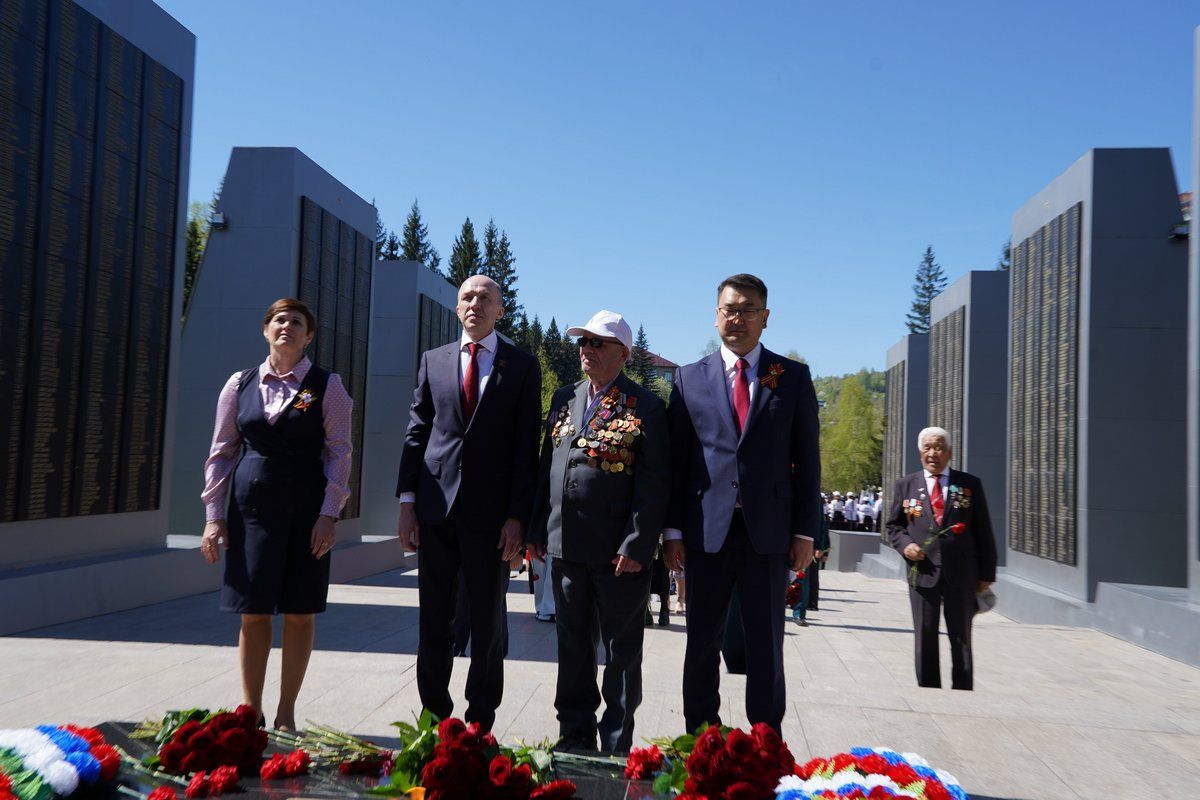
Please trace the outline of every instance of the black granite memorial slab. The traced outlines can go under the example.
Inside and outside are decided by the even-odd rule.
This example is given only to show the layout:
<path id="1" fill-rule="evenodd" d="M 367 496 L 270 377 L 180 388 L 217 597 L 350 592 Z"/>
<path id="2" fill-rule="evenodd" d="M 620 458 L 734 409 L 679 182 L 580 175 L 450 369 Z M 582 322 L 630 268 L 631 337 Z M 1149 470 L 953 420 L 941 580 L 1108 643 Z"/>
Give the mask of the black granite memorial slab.
<path id="1" fill-rule="evenodd" d="M 9 98 L 0 97 L 0 168 L 7 170 L 27 180 L 34 180 L 38 177 L 39 159 L 42 147 L 42 118 Z"/>
<path id="2" fill-rule="evenodd" d="M 43 107 L 43 94 L 46 66 L 46 54 L 37 44 L 6 29 L 0 28 L 0 95 L 41 115 Z"/>
<path id="3" fill-rule="evenodd" d="M 349 379 L 352 362 L 351 340 L 349 336 L 336 335 L 336 347 L 334 361 L 334 371 L 345 379 Z"/>
<path id="4" fill-rule="evenodd" d="M 0 241 L 14 242 L 23 246 L 34 246 L 37 223 L 37 211 L 38 187 L 36 183 L 20 178 L 11 172 L 0 168 Z"/>
<path id="5" fill-rule="evenodd" d="M 322 247 L 320 254 L 320 283 L 323 294 L 336 294 L 338 277 L 336 252 Z"/>
<path id="6" fill-rule="evenodd" d="M 317 307 L 319 294 L 319 289 L 318 285 L 315 281 L 301 280 L 299 299 L 307 305 L 310 309 Z"/>
<path id="7" fill-rule="evenodd" d="M 92 141 L 76 135 L 66 128 L 54 124 L 51 129 L 49 150 L 50 162 L 50 187 L 85 203 L 90 202 L 93 176 L 94 145 Z"/>
<path id="8" fill-rule="evenodd" d="M 147 95 L 146 99 L 148 112 L 157 119 L 176 129 L 180 128 L 183 91 L 183 84 L 182 80 L 156 61 L 147 56 L 146 87 Z"/>
<path id="9" fill-rule="evenodd" d="M 74 133 L 90 140 L 95 139 L 96 108 L 98 93 L 94 75 L 79 69 L 70 69 L 61 64 L 55 74 L 51 107 L 53 111 L 55 124 L 69 129 Z"/>
<path id="10" fill-rule="evenodd" d="M 48 202 L 47 234 L 40 248 L 49 255 L 76 262 L 86 262 L 88 254 L 90 203 L 51 188 L 47 190 L 46 198 L 44 202 Z"/>
<path id="11" fill-rule="evenodd" d="M 0 311 L 12 314 L 29 314 L 32 300 L 34 266 L 34 251 L 17 243 L 4 241 L 0 241 Z"/>
<path id="12" fill-rule="evenodd" d="M 146 173 L 144 183 L 144 201 L 141 223 L 152 231 L 163 234 L 170 234 L 174 232 L 177 191 L 176 185 L 161 177 Z"/>
<path id="13" fill-rule="evenodd" d="M 353 302 L 349 297 L 341 296 L 336 299 L 336 315 L 335 327 L 338 331 L 340 335 L 350 336 L 353 324 L 353 313 L 354 309 Z"/>
<path id="14" fill-rule="evenodd" d="M 101 450 L 94 452 L 85 452 L 78 457 L 76 478 L 73 482 L 74 495 L 71 504 L 71 515 L 85 515 L 114 513 L 118 511 L 116 489 L 118 470 L 118 457 L 115 450 Z"/>
<path id="15" fill-rule="evenodd" d="M 369 323 L 370 313 L 368 303 L 356 302 L 354 306 L 353 326 L 352 335 L 355 340 L 366 342 L 369 334 Z M 363 296 L 369 297 L 369 294 Z"/>
<path id="16" fill-rule="evenodd" d="M 103 58 L 107 65 L 106 87 L 132 103 L 135 108 L 140 107 L 142 98 L 144 55 L 140 50 L 106 27 L 103 32 L 104 48 Z"/>
<path id="17" fill-rule="evenodd" d="M 170 288 L 174 261 L 174 237 L 168 234 L 159 234 L 149 230 L 143 230 L 137 268 L 137 280 L 139 287 L 154 290 Z"/>
<path id="18" fill-rule="evenodd" d="M 118 154 L 132 163 L 139 157 L 139 140 L 141 121 L 141 115 L 137 105 L 111 89 L 105 90 L 101 114 L 101 139 L 105 150 Z"/>
<path id="19" fill-rule="evenodd" d="M 132 307 L 131 282 L 129 272 L 113 272 L 98 268 L 90 271 L 86 328 L 90 331 L 103 334 L 110 337 L 126 337 L 128 328 L 130 311 Z"/>
<path id="20" fill-rule="evenodd" d="M 83 324 L 86 305 L 85 292 L 86 265 L 49 256 L 38 266 L 34 274 L 34 303 L 31 311 L 35 322 L 45 321 L 72 328 L 80 328 Z"/>
<path id="21" fill-rule="evenodd" d="M 27 374 L 30 321 L 26 315 L 8 313 L 0 310 L 0 419 L 10 421 L 5 425 L 0 425 L 0 521 L 15 520 L 18 479 L 20 466 L 22 425 Z"/>
<path id="22" fill-rule="evenodd" d="M 307 240 L 302 240 L 300 256 L 300 278 L 302 282 L 320 283 L 320 270 L 319 249 Z"/>
<path id="23" fill-rule="evenodd" d="M 46 34 L 47 16 L 48 5 L 41 0 L 5 0 L 0 6 L 0 26 L 20 35 L 33 42 L 40 43 L 44 42 Z"/>
<path id="24" fill-rule="evenodd" d="M 177 130 L 152 117 L 146 122 L 146 165 L 151 172 L 173 183 L 177 181 L 179 164 L 179 134 Z"/>
<path id="25" fill-rule="evenodd" d="M 98 19 L 71 0 L 53 0 L 52 14 L 56 15 L 58 24 L 58 39 L 52 46 L 61 61 L 92 76 L 97 74 L 101 24 Z"/>

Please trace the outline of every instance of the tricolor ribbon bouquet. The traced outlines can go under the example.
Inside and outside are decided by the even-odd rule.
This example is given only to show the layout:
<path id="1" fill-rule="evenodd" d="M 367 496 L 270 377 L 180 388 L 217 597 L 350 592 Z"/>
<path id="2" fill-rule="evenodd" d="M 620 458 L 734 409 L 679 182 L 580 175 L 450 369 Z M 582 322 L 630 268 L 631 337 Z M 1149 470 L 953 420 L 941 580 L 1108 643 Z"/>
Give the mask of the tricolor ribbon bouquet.
<path id="1" fill-rule="evenodd" d="M 28 729 L 0 729 L 0 800 L 51 800 L 69 797 L 82 788 L 112 781 L 120 770 L 120 754 L 105 742 L 104 736 L 92 728 L 44 725 Z"/>
<path id="2" fill-rule="evenodd" d="M 781 779 L 775 793 L 776 800 L 891 800 L 895 798 L 910 798 L 914 800 L 968 800 L 968 796 L 953 775 L 933 768 L 921 757 L 913 753 L 901 754 L 887 748 L 852 748 L 849 752 L 838 754 L 828 759 L 816 758 L 797 768 L 796 774 Z"/>

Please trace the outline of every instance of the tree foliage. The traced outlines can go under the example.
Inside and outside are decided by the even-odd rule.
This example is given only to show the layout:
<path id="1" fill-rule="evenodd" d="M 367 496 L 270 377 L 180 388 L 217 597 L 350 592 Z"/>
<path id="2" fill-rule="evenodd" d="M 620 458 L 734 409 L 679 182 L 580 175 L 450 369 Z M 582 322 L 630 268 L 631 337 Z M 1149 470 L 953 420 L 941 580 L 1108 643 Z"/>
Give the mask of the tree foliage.
<path id="1" fill-rule="evenodd" d="M 906 321 L 910 333 L 927 333 L 930 328 L 930 308 L 932 299 L 945 288 L 947 280 L 941 267 L 936 261 L 932 247 L 928 246 L 917 269 L 913 286 L 914 296 Z"/>
<path id="2" fill-rule="evenodd" d="M 474 227 L 468 216 L 462 226 L 459 236 L 455 238 L 449 264 L 448 281 L 457 288 L 470 277 L 481 272 L 483 263 L 479 243 L 475 235 Z"/>
<path id="3" fill-rule="evenodd" d="M 1012 261 L 1012 242 L 1010 237 L 1004 244 L 999 258 L 996 265 L 997 270 L 1006 271 L 1010 269 Z"/>
<path id="4" fill-rule="evenodd" d="M 849 375 L 840 380 L 834 400 L 826 405 L 823 415 L 821 437 L 822 487 L 827 491 L 837 490 L 848 491 L 878 485 L 881 479 L 882 441 L 882 419 L 881 404 L 873 401 L 860 375 Z"/>
<path id="5" fill-rule="evenodd" d="M 441 274 L 440 267 L 441 258 L 436 248 L 431 245 L 429 241 L 427 225 L 423 222 L 418 202 L 414 199 L 405 223 L 399 243 L 399 258 L 419 262 L 432 271 Z M 394 232 L 389 239 L 389 246 L 395 237 Z"/>
<path id="6" fill-rule="evenodd" d="M 209 216 L 214 207 L 214 202 L 193 201 L 189 204 L 185 240 L 185 263 L 183 297 L 183 314 L 186 314 L 210 231 Z"/>
<path id="7" fill-rule="evenodd" d="M 640 325 L 635 339 L 630 357 L 625 368 L 626 373 L 636 381 L 647 388 L 656 377 L 653 358 L 644 326 Z"/>

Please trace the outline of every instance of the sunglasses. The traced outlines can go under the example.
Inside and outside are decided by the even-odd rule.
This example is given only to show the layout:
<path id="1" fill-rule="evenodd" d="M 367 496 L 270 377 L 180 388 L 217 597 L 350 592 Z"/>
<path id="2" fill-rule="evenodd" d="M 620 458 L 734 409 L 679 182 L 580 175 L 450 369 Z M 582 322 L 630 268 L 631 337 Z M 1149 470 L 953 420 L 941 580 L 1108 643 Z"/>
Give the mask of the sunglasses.
<path id="1" fill-rule="evenodd" d="M 614 344 L 611 341 L 597 337 L 581 337 L 577 339 L 577 346 L 581 349 L 589 346 L 596 349 L 600 349 L 607 344 Z"/>

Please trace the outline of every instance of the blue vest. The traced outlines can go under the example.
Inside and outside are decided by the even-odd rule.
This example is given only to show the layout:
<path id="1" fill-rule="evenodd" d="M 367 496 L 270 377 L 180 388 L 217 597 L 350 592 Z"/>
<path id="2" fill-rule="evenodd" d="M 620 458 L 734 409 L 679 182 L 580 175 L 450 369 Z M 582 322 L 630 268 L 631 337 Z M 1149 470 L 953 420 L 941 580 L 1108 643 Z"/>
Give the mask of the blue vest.
<path id="1" fill-rule="evenodd" d="M 296 395 L 273 425 L 267 421 L 262 400 L 258 367 L 245 371 L 239 383 L 237 425 L 244 449 L 233 474 L 233 497 L 243 518 L 269 524 L 274 520 L 289 520 L 296 514 L 311 516 L 314 522 L 323 502 L 327 480 L 324 473 L 323 453 L 325 448 L 323 398 L 329 376 L 327 371 L 311 366 Z M 297 401 L 306 390 L 312 394 L 311 403 L 305 408 L 296 408 Z"/>

